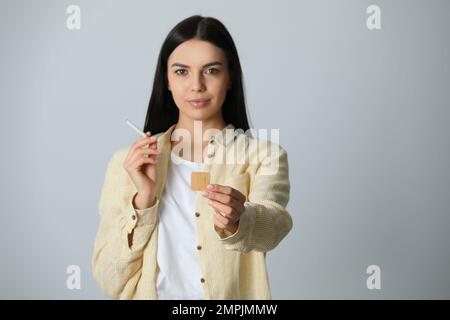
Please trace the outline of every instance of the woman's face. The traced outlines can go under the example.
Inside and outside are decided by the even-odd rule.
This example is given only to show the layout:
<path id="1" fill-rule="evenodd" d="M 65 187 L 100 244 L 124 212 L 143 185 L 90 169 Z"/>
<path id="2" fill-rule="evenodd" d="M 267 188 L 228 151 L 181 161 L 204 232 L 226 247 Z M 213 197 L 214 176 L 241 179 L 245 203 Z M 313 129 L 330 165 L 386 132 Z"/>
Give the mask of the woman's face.
<path id="1" fill-rule="evenodd" d="M 230 78 L 227 61 L 223 50 L 208 42 L 196 39 L 191 39 L 180 44 L 169 56 L 167 69 L 168 71 L 168 87 L 180 112 L 180 116 L 185 116 L 193 120 L 205 120 L 221 115 L 221 108 L 226 97 L 227 91 L 231 86 Z M 190 100 L 200 99 L 207 102 L 196 103 Z"/>

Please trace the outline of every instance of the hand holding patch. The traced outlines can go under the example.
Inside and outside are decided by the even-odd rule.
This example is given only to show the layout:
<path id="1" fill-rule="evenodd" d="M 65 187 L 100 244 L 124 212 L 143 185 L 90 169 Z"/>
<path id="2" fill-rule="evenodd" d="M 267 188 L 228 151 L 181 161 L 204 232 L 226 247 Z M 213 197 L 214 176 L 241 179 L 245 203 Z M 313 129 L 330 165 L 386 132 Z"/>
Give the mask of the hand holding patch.
<path id="1" fill-rule="evenodd" d="M 246 197 L 239 191 L 229 186 L 225 186 L 217 184 L 207 186 L 209 187 L 201 194 L 205 197 L 209 199 L 208 203 L 214 210 L 214 222 L 215 228 L 226 229 L 234 234 L 238 229 L 240 217 L 245 210 L 244 203 L 246 201 Z"/>

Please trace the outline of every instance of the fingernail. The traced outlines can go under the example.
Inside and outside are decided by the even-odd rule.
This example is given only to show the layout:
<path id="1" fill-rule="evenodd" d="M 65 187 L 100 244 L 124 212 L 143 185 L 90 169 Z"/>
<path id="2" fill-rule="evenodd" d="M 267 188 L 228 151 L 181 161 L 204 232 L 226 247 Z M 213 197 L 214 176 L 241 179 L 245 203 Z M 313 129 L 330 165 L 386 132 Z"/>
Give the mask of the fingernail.
<path id="1" fill-rule="evenodd" d="M 207 195 L 208 197 L 208 192 L 207 191 L 203 191 L 202 194 L 202 195 L 206 197 Z"/>
<path id="2" fill-rule="evenodd" d="M 210 184 L 206 187 L 209 189 L 213 189 L 214 187 L 214 185 Z"/>
<path id="3" fill-rule="evenodd" d="M 150 136 L 151 134 L 149 130 L 146 134 L 148 135 L 146 136 Z"/>

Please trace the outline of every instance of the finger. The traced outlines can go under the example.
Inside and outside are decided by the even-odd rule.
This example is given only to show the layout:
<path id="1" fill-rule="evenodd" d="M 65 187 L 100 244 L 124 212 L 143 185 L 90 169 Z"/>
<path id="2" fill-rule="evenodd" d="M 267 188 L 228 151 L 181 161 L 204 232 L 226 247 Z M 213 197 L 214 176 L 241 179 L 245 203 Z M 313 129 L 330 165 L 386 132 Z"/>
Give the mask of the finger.
<path id="1" fill-rule="evenodd" d="M 137 159 L 130 164 L 130 167 L 135 170 L 139 168 L 144 164 L 157 164 L 159 160 L 154 157 L 152 157 L 146 158 L 148 157 L 143 157 Z"/>
<path id="2" fill-rule="evenodd" d="M 153 136 L 145 136 L 147 137 L 143 137 L 137 140 L 132 146 L 133 149 L 141 148 L 145 147 L 144 148 L 157 142 L 157 138 Z"/>
<path id="3" fill-rule="evenodd" d="M 142 152 L 148 150 L 158 150 L 156 145 L 157 143 L 157 141 L 150 141 L 150 142 L 147 140 L 148 145 L 146 145 L 139 147 L 138 145 L 133 147 L 134 149 L 130 152 L 129 159 L 126 161 L 132 162 L 141 157 L 142 156 Z"/>
<path id="4" fill-rule="evenodd" d="M 214 224 L 218 226 L 220 228 L 225 229 L 228 225 L 230 221 L 225 217 L 224 217 L 218 212 L 214 210 Z"/>
<path id="5" fill-rule="evenodd" d="M 136 147 L 137 150 L 142 149 L 152 148 L 156 148 L 157 142 L 157 140 L 151 140 L 151 139 L 155 137 L 150 137 L 150 140 L 144 141 L 146 142 L 142 142 L 144 143 Z"/>
<path id="6" fill-rule="evenodd" d="M 214 200 L 215 200 L 226 205 L 233 207 L 236 211 L 241 212 L 243 211 L 243 205 L 241 201 L 239 201 L 227 194 L 220 193 L 216 192 L 212 192 L 204 191 L 208 194 L 203 196 L 209 199 Z"/>
<path id="7" fill-rule="evenodd" d="M 132 144 L 126 157 L 125 162 L 133 161 L 132 158 L 134 158 L 134 152 L 140 148 L 142 148 L 151 147 L 156 144 L 157 140 L 155 137 L 151 136 L 152 137 L 144 137 L 139 139 L 134 143 Z"/>
<path id="8" fill-rule="evenodd" d="M 162 151 L 155 148 L 143 148 L 145 149 L 140 149 L 138 152 L 139 155 L 146 157 L 150 157 L 150 155 L 159 155 L 161 152 Z"/>
<path id="9" fill-rule="evenodd" d="M 209 200 L 208 203 L 210 206 L 219 211 L 220 211 L 221 214 L 228 218 L 232 218 L 235 214 L 234 208 L 231 207 L 227 205 L 221 203 L 214 200 Z"/>
<path id="10" fill-rule="evenodd" d="M 208 191 L 212 191 L 222 193 L 228 195 L 229 195 L 239 201 L 245 201 L 245 196 L 239 191 L 229 186 L 226 186 L 218 184 L 212 184 L 212 189 L 209 189 L 208 187 Z"/>
<path id="11" fill-rule="evenodd" d="M 145 157 L 147 158 L 153 156 L 149 153 L 155 152 L 155 149 L 151 148 L 143 148 L 141 149 L 137 149 L 132 153 L 127 161 L 129 162 L 127 163 L 132 163 L 136 161 L 138 159 Z"/>

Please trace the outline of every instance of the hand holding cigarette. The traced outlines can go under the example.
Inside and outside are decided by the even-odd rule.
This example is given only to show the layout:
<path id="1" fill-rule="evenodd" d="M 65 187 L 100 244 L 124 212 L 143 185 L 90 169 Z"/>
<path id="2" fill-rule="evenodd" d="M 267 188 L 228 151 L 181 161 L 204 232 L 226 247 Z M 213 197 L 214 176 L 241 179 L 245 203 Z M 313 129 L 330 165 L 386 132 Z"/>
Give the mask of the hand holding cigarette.
<path id="1" fill-rule="evenodd" d="M 151 136 L 150 131 L 146 134 L 139 129 L 130 121 L 126 119 L 126 123 L 138 133 L 142 136 L 134 142 L 130 148 L 128 153 L 123 163 L 123 167 L 127 172 L 137 189 L 137 194 L 133 200 L 133 204 L 136 209 L 143 209 L 151 207 L 155 203 L 156 175 L 157 157 L 161 152 L 157 148 L 157 141 L 155 137 Z"/>

